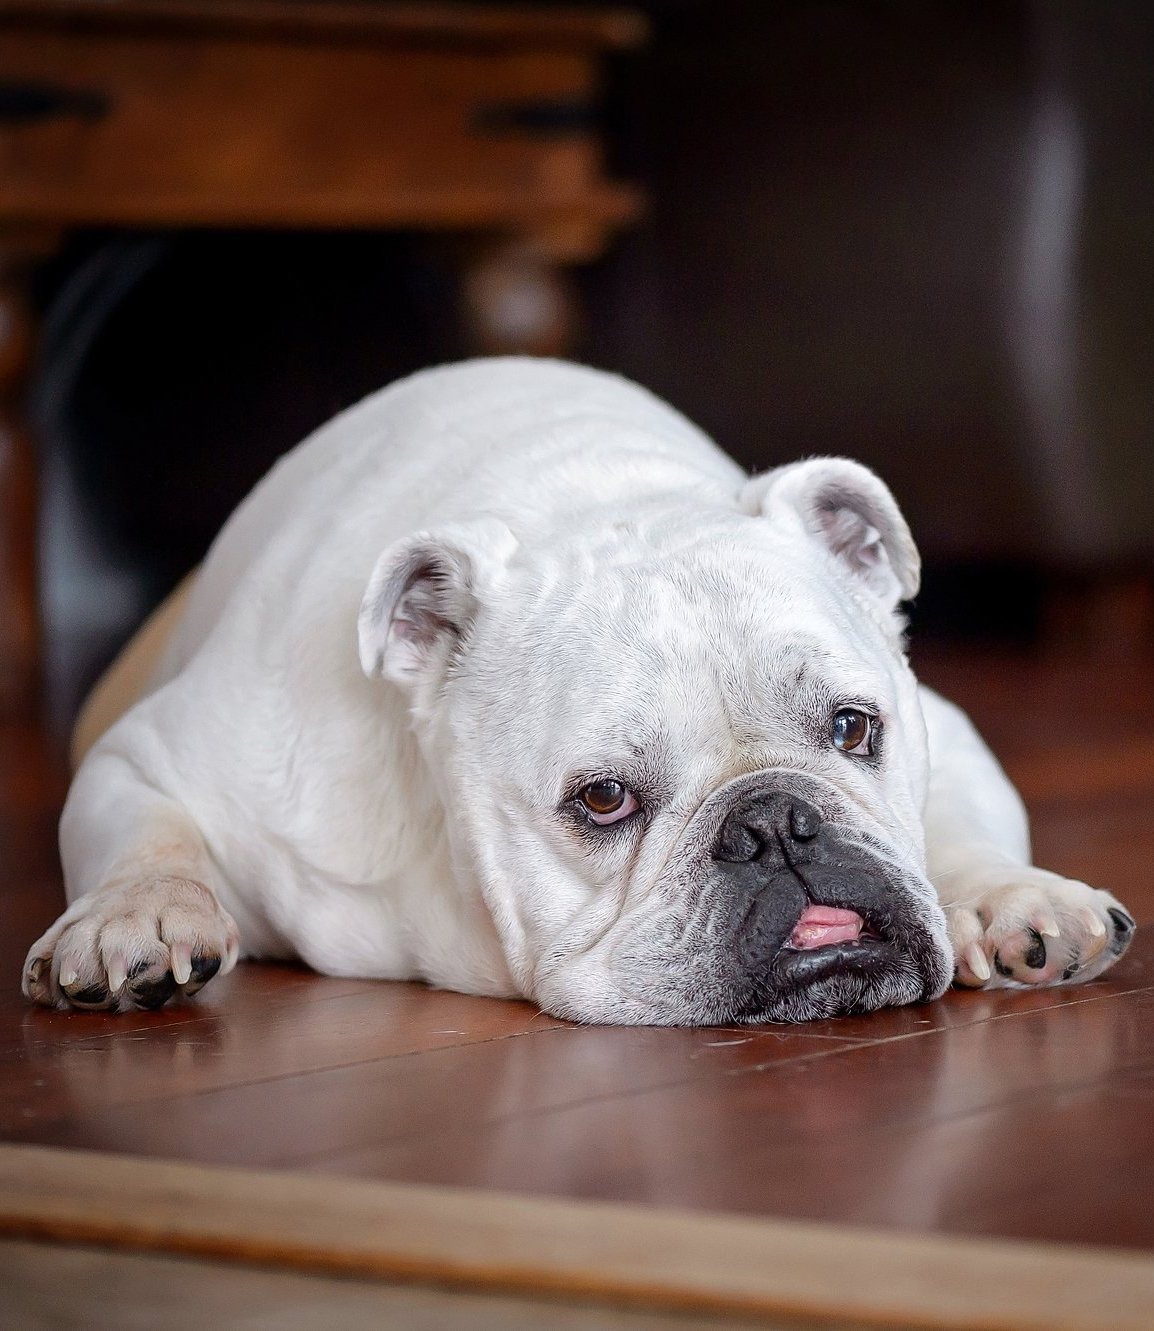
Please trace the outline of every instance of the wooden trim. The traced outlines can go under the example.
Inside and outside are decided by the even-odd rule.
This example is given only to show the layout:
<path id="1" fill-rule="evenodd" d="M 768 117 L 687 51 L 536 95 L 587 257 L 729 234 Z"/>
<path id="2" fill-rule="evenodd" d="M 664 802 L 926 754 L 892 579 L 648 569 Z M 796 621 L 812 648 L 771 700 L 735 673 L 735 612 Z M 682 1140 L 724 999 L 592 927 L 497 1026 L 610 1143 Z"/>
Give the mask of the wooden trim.
<path id="1" fill-rule="evenodd" d="M 1154 1260 L 1145 1253 L 878 1232 L 830 1226 L 306 1175 L 214 1168 L 87 1152 L 0 1145 L 0 1234 L 367 1276 L 391 1282 L 428 1282 L 459 1288 L 559 1295 L 620 1305 L 738 1315 L 771 1315 L 903 1327 L 965 1328 L 969 1331 L 1071 1331 L 1108 1326 L 1115 1331 L 1147 1331 L 1154 1306 Z"/>
<path id="2" fill-rule="evenodd" d="M 708 1317 L 612 1307 L 604 1303 L 531 1296 L 293 1271 L 148 1253 L 118 1252 L 103 1248 L 0 1239 L 0 1325 L 7 1331 L 110 1331 L 230 1331 L 234 1328 L 275 1328 L 279 1331 L 553 1331 L 737 1331 L 752 1324 L 722 1315 Z M 759 1331 L 813 1331 L 813 1324 L 757 1319 Z"/>
<path id="3" fill-rule="evenodd" d="M 18 20 L 26 26 L 162 31 L 167 30 L 329 40 L 460 43 L 630 49 L 645 42 L 650 27 L 643 13 L 625 8 L 536 8 L 528 4 L 491 8 L 463 3 L 388 4 L 351 0 L 305 5 L 296 0 L 230 0 L 226 3 L 208 3 L 204 0 L 0 0 L 0 19 Z"/>

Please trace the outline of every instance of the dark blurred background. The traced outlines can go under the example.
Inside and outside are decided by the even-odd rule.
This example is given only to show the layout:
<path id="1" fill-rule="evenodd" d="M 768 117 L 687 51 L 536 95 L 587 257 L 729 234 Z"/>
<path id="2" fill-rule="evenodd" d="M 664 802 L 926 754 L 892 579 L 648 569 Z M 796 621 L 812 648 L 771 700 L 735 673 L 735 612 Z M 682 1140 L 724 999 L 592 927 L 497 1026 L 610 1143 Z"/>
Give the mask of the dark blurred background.
<path id="1" fill-rule="evenodd" d="M 1154 536 L 1154 366 L 1154 176 L 1154 7 L 1139 3 L 757 3 L 752 0 L 669 0 L 640 6 L 652 23 L 647 44 L 608 56 L 599 118 L 612 176 L 643 187 L 647 208 L 595 261 L 571 270 L 582 311 L 570 354 L 634 377 L 674 402 L 752 469 L 815 453 L 847 453 L 874 466 L 898 494 L 922 548 L 928 575 L 913 615 L 916 640 L 1000 639 L 1116 652 L 1149 635 Z M 42 473 L 41 566 L 52 696 L 64 710 L 140 617 L 201 555 L 231 509 L 277 455 L 338 409 L 400 374 L 471 351 L 448 251 L 417 232 L 199 229 L 76 231 L 36 278 L 44 329 L 34 388 Z"/>

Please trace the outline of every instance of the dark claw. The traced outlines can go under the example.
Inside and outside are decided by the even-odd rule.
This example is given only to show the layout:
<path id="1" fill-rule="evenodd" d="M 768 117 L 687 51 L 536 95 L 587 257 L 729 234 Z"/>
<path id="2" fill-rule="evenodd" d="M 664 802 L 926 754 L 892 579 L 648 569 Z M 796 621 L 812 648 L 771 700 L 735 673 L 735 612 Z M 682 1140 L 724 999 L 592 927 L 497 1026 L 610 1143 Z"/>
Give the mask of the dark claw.
<path id="1" fill-rule="evenodd" d="M 1134 919 L 1124 910 L 1120 908 L 1108 908 L 1108 912 L 1115 927 L 1114 935 L 1110 943 L 1110 951 L 1114 956 L 1119 957 L 1126 951 L 1132 939 L 1136 926 Z"/>
<path id="2" fill-rule="evenodd" d="M 1000 952 L 996 951 L 994 955 L 993 962 L 995 971 L 1004 978 L 1013 978 L 1013 971 L 1011 967 L 1006 965 L 1001 959 Z"/>
<path id="3" fill-rule="evenodd" d="M 221 958 L 213 956 L 194 955 L 191 960 L 191 978 L 203 986 L 217 974 L 221 965 Z"/>
<path id="4" fill-rule="evenodd" d="M 1028 930 L 1033 941 L 1030 947 L 1024 954 L 1023 959 L 1027 967 L 1034 969 L 1041 969 L 1045 967 L 1047 960 L 1047 955 L 1045 941 L 1037 930 L 1032 928 Z"/>
<path id="5" fill-rule="evenodd" d="M 79 989 L 64 988 L 64 992 L 72 1004 L 79 1007 L 94 1008 L 101 1008 L 108 1004 L 110 997 L 109 991 L 105 985 L 98 983 Z"/>
<path id="6" fill-rule="evenodd" d="M 217 957 L 211 957 L 203 955 L 194 955 L 191 960 L 191 975 L 190 980 L 185 986 L 185 993 L 189 995 L 195 994 L 217 974 L 221 965 L 221 959 Z"/>
<path id="7" fill-rule="evenodd" d="M 162 975 L 135 983 L 129 983 L 128 992 L 135 1004 L 142 1008 L 151 1010 L 162 1007 L 173 995 L 178 987 L 171 971 L 165 971 Z"/>
<path id="8" fill-rule="evenodd" d="M 1127 912 L 1119 908 L 1108 908 L 1108 913 L 1113 921 L 1120 936 L 1125 937 L 1136 928 L 1136 922 Z"/>
<path id="9" fill-rule="evenodd" d="M 1081 968 L 1081 960 L 1079 955 L 1075 953 L 1070 960 L 1062 974 L 1062 978 L 1064 981 L 1072 979 L 1078 973 Z"/>

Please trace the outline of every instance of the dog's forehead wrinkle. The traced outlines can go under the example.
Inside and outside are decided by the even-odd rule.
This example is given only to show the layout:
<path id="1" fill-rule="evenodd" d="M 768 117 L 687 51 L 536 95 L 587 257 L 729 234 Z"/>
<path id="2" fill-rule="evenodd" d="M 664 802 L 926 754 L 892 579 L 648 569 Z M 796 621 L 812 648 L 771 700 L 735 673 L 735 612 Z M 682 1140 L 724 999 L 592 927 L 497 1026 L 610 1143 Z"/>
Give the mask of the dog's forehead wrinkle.
<path id="1" fill-rule="evenodd" d="M 775 627 L 764 606 L 737 605 L 721 598 L 670 605 L 654 612 L 641 632 L 635 619 L 618 613 L 625 590 L 610 587 L 600 603 L 559 602 L 556 614 L 525 613 L 516 607 L 496 621 L 468 685 L 472 711 L 504 729 L 507 718 L 532 716 L 531 747 L 542 756 L 551 750 L 573 768 L 586 769 L 600 750 L 601 761 L 644 759 L 651 768 L 673 770 L 695 783 L 702 768 L 711 773 L 747 771 L 759 748 L 778 746 L 804 720 L 816 721 L 840 695 L 868 697 L 885 686 L 874 671 L 860 670 L 846 652 L 831 649 L 818 621 L 799 624 L 796 612 L 783 617 L 789 628 Z M 679 578 L 657 578 L 658 596 L 669 590 L 680 602 L 687 588 Z M 525 742 L 525 726 L 508 726 L 508 736 Z M 555 632 L 564 619 L 565 633 Z"/>
<path id="2" fill-rule="evenodd" d="M 526 569 L 512 597 L 514 610 L 502 627 L 504 640 L 517 639 L 527 652 L 583 654 L 589 664 L 651 670 L 659 676 L 701 669 L 708 660 L 757 663 L 769 659 L 780 670 L 780 652 L 791 639 L 843 643 L 855 626 L 872 640 L 872 623 L 862 622 L 852 603 L 841 603 L 835 594 L 817 602 L 802 580 L 793 578 L 787 565 L 769 567 L 764 559 L 731 561 L 707 543 L 692 559 L 634 559 L 616 568 L 606 568 L 578 549 L 556 553 L 543 568 Z M 557 625 L 566 626 L 565 641 L 558 643 Z M 782 636 L 785 623 L 793 626 L 789 636 Z"/>

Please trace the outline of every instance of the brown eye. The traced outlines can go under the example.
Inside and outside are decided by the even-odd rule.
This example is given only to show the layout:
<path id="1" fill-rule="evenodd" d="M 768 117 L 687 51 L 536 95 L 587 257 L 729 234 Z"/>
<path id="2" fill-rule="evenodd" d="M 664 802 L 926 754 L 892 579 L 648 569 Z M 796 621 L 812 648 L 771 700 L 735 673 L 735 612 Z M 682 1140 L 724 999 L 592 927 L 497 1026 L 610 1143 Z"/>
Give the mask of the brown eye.
<path id="1" fill-rule="evenodd" d="M 639 805 L 632 793 L 623 783 L 615 780 L 593 782 L 579 792 L 578 799 L 591 821 L 599 825 L 606 825 L 621 821 L 637 810 Z"/>
<path id="2" fill-rule="evenodd" d="M 873 741 L 874 718 L 857 709 L 846 708 L 840 710 L 834 715 L 832 725 L 832 739 L 835 747 L 844 752 L 861 756 L 870 756 L 873 752 L 872 739 Z"/>

